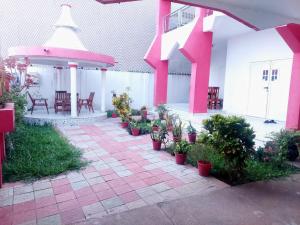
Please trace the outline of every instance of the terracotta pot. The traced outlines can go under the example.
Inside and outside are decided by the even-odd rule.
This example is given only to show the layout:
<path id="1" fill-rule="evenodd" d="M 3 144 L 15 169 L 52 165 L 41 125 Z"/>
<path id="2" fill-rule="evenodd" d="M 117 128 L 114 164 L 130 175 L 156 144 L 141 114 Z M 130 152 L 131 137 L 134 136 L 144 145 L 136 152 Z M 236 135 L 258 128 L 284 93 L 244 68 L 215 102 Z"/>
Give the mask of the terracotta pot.
<path id="1" fill-rule="evenodd" d="M 121 122 L 121 127 L 123 128 L 127 128 L 129 124 L 128 122 Z"/>
<path id="2" fill-rule="evenodd" d="M 135 136 L 139 136 L 140 130 L 139 128 L 131 128 L 132 135 Z"/>
<path id="3" fill-rule="evenodd" d="M 181 137 L 179 137 L 173 136 L 173 141 L 176 142 L 180 142 L 181 141 Z"/>
<path id="4" fill-rule="evenodd" d="M 112 118 L 117 118 L 117 114 L 116 113 L 112 113 Z"/>
<path id="5" fill-rule="evenodd" d="M 159 131 L 159 127 L 157 126 L 152 126 L 152 131 Z"/>
<path id="6" fill-rule="evenodd" d="M 176 163 L 180 165 L 184 165 L 184 164 L 186 160 L 187 155 L 185 154 L 175 153 L 175 155 Z"/>
<path id="7" fill-rule="evenodd" d="M 188 138 L 190 143 L 195 144 L 196 140 L 196 133 L 190 133 L 192 134 L 188 134 Z"/>
<path id="8" fill-rule="evenodd" d="M 202 176 L 206 177 L 209 176 L 211 168 L 212 168 L 212 164 L 210 162 L 202 160 L 199 160 L 198 163 L 198 167 L 199 175 Z"/>
<path id="9" fill-rule="evenodd" d="M 158 141 L 152 140 L 153 145 L 153 149 L 159 151 L 157 150 L 161 150 L 161 146 L 162 142 L 160 141 Z"/>

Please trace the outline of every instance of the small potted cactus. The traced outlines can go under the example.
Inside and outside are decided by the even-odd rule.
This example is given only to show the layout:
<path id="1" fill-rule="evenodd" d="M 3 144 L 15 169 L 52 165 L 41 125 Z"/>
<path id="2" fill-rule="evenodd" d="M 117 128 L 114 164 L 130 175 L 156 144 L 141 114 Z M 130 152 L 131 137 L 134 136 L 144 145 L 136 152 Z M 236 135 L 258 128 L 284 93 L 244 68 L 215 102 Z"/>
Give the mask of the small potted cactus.
<path id="1" fill-rule="evenodd" d="M 197 136 L 196 129 L 191 125 L 191 121 L 189 121 L 189 125 L 187 127 L 188 137 L 189 141 L 191 144 L 195 144 L 196 140 L 196 134 Z"/>

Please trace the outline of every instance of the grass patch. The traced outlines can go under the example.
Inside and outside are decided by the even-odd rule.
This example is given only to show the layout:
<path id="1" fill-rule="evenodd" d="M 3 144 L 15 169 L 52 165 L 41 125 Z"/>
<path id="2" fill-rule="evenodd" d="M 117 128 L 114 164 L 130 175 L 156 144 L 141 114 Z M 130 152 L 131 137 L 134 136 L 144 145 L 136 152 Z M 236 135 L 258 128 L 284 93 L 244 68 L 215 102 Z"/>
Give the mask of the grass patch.
<path id="1" fill-rule="evenodd" d="M 43 126 L 31 125 L 21 123 L 16 127 L 16 131 L 10 134 L 7 138 L 7 157 L 3 165 L 3 172 L 4 180 L 7 181 L 30 180 L 47 176 L 56 175 L 69 170 L 79 169 L 87 164 L 81 160 L 81 152 L 73 146 L 69 144 L 67 140 L 60 135 L 52 126 L 48 125 Z"/>

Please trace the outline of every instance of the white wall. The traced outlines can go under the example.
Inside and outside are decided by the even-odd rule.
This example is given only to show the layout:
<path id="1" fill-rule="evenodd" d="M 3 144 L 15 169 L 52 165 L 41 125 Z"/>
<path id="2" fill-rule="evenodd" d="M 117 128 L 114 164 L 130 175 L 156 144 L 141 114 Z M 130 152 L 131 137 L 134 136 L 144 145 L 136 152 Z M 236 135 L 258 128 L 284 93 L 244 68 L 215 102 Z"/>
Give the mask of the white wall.
<path id="1" fill-rule="evenodd" d="M 129 94 L 133 101 L 131 106 L 134 108 L 139 108 L 144 105 L 149 107 L 153 107 L 153 97 L 154 83 L 153 74 L 116 71 L 107 71 L 106 88 L 106 109 L 113 109 L 111 102 L 112 95 L 111 91 L 114 91 L 118 94 L 123 93 L 127 87 L 130 87 Z M 30 88 L 29 92 L 38 97 L 48 98 L 49 107 L 53 109 L 55 90 L 57 90 L 56 81 L 56 71 L 53 67 L 47 66 L 33 66 L 28 69 L 29 74 L 33 72 L 40 74 L 40 86 Z M 77 91 L 80 95 L 81 98 L 87 98 L 90 92 L 94 91 L 95 93 L 94 103 L 96 110 L 100 110 L 101 89 L 100 91 L 101 74 L 101 70 L 83 70 L 77 69 Z M 182 75 L 169 75 L 168 86 L 168 103 L 187 102 L 188 99 L 190 76 Z M 61 89 L 70 92 L 70 74 L 69 69 L 62 69 L 61 85 Z M 29 107 L 31 104 L 29 101 Z"/>
<path id="2" fill-rule="evenodd" d="M 247 105 L 248 89 L 250 73 L 250 63 L 260 61 L 274 60 L 292 58 L 293 55 L 291 51 L 279 35 L 273 28 L 269 30 L 267 30 L 256 32 L 252 32 L 229 39 L 227 49 L 226 75 L 225 76 L 224 103 L 224 110 L 231 113 L 242 114 L 246 114 L 247 110 Z M 284 101 L 288 101 L 287 97 Z"/>
<path id="3" fill-rule="evenodd" d="M 219 93 L 221 98 L 224 98 L 224 83 L 225 79 L 226 63 L 227 47 L 227 43 L 225 42 L 221 42 L 223 43 L 219 43 L 215 44 L 212 50 L 211 62 L 210 73 L 209 86 L 215 86 L 220 87 L 220 93 Z"/>

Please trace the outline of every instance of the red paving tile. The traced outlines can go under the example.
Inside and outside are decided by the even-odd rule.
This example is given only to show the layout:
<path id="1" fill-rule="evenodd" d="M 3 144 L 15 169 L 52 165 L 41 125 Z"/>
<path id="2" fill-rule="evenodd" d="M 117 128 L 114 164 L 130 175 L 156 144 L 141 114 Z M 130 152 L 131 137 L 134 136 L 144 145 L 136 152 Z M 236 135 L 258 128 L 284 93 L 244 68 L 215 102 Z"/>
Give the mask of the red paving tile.
<path id="1" fill-rule="evenodd" d="M 109 181 L 119 179 L 120 177 L 115 173 L 111 173 L 113 174 L 110 174 L 103 176 L 103 178 L 105 181 Z"/>
<path id="2" fill-rule="evenodd" d="M 92 187 L 93 191 L 97 193 L 98 192 L 103 191 L 111 188 L 110 187 L 108 184 L 109 183 L 99 183 L 101 184 L 92 185 Z"/>
<path id="3" fill-rule="evenodd" d="M 137 182 L 127 183 L 135 190 L 137 190 L 148 186 L 145 182 L 141 181 L 135 181 Z"/>
<path id="4" fill-rule="evenodd" d="M 142 173 L 138 173 L 137 175 L 140 179 L 144 179 L 149 178 L 154 176 L 150 173 L 148 172 L 140 172 Z"/>
<path id="5" fill-rule="evenodd" d="M 13 215 L 13 225 L 15 225 L 23 223 L 34 220 L 36 220 L 36 214 L 35 210 L 32 210 L 24 212 L 20 213 L 17 213 Z"/>
<path id="6" fill-rule="evenodd" d="M 140 196 L 134 191 L 130 191 L 132 192 L 125 193 L 118 196 L 122 199 L 122 201 L 125 203 L 127 203 L 135 201 L 140 199 Z"/>
<path id="7" fill-rule="evenodd" d="M 0 220 L 1 222 L 1 218 L 5 217 L 7 215 L 12 214 L 13 210 L 13 207 L 11 206 L 6 206 L 4 207 L 0 207 Z"/>
<path id="8" fill-rule="evenodd" d="M 79 206 L 83 206 L 81 207 L 88 205 L 98 202 L 98 198 L 96 194 L 93 193 L 93 194 L 88 195 L 80 197 L 77 199 L 79 204 L 81 205 Z"/>
<path id="9" fill-rule="evenodd" d="M 6 215 L 0 218 L 1 224 L 2 225 L 12 225 L 13 219 L 13 215 L 11 214 L 6 214 Z"/>
<path id="10" fill-rule="evenodd" d="M 70 200 L 75 199 L 75 195 L 74 192 L 69 192 L 61 194 L 55 196 L 56 198 L 56 200 L 58 203 Z"/>
<path id="11" fill-rule="evenodd" d="M 103 176 L 110 174 L 113 174 L 114 172 L 114 170 L 110 169 L 102 169 L 104 170 L 100 170 L 99 173 L 102 177 Z"/>
<path id="12" fill-rule="evenodd" d="M 73 190 L 70 184 L 67 184 L 59 186 L 54 186 L 53 189 L 54 194 L 56 195 L 69 192 L 73 191 Z"/>
<path id="13" fill-rule="evenodd" d="M 14 214 L 19 213 L 25 212 L 27 211 L 34 210 L 36 208 L 36 204 L 34 200 L 26 202 L 13 205 L 13 212 Z"/>
<path id="14" fill-rule="evenodd" d="M 55 205 L 51 205 L 41 208 L 37 209 L 36 211 L 37 217 L 38 219 L 53 215 L 58 213 L 58 207 L 56 203 Z"/>
<path id="15" fill-rule="evenodd" d="M 161 181 L 161 179 L 157 177 L 149 177 L 151 178 L 147 178 L 143 180 L 146 184 L 150 186 L 156 184 L 160 183 Z"/>
<path id="16" fill-rule="evenodd" d="M 56 204 L 56 198 L 54 196 L 50 196 L 48 197 L 43 197 L 36 200 L 36 208 L 40 208 L 51 205 Z"/>
<path id="17" fill-rule="evenodd" d="M 109 190 L 105 190 L 97 193 L 97 196 L 99 200 L 100 201 L 111 198 L 117 195 L 115 193 L 112 189 L 107 189 Z"/>
<path id="18" fill-rule="evenodd" d="M 56 187 L 68 184 L 70 183 L 68 179 L 67 178 L 64 178 L 60 179 L 51 181 L 52 185 L 52 187 Z"/>
<path id="19" fill-rule="evenodd" d="M 65 211 L 75 209 L 80 207 L 79 202 L 78 203 L 77 199 L 73 199 L 73 200 L 66 201 L 64 202 L 58 203 L 58 209 L 61 211 Z"/>
<path id="20" fill-rule="evenodd" d="M 77 208 L 75 209 L 74 209 L 66 211 L 60 213 L 62 220 L 63 224 L 68 224 L 73 223 L 77 221 L 82 220 L 85 218 L 84 214 L 81 208 Z"/>
<path id="21" fill-rule="evenodd" d="M 115 188 L 126 184 L 126 182 L 121 178 L 113 180 L 106 182 L 108 183 L 110 187 Z"/>

